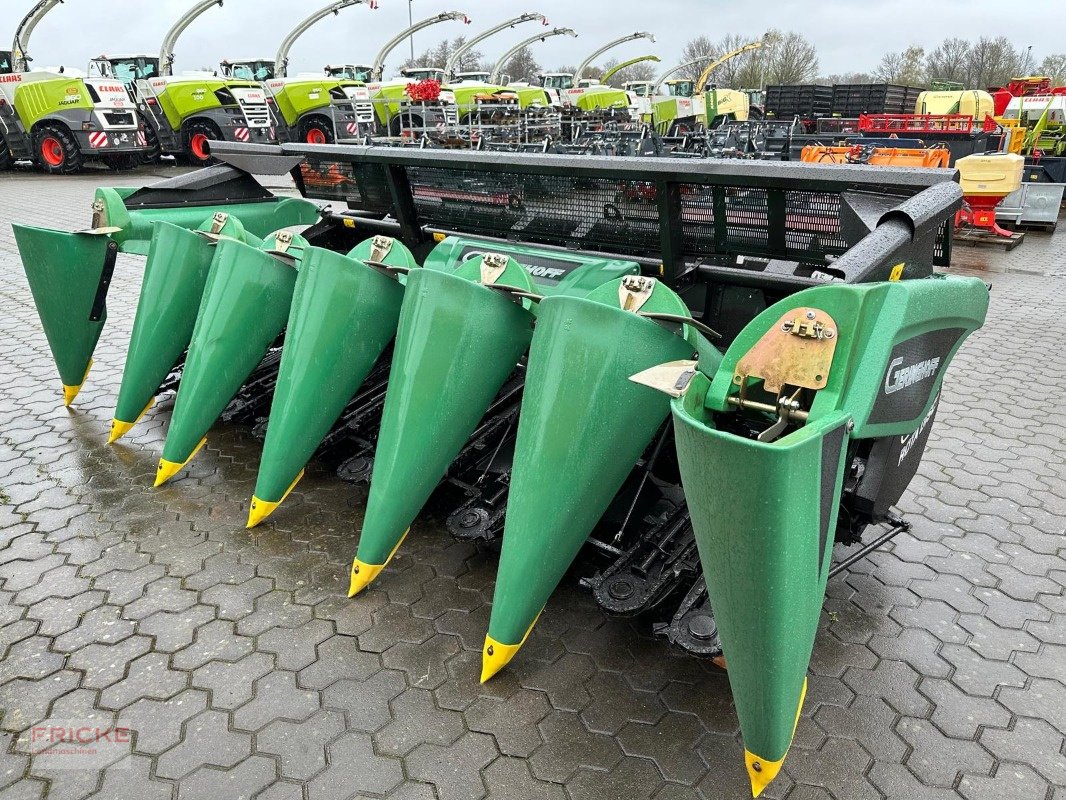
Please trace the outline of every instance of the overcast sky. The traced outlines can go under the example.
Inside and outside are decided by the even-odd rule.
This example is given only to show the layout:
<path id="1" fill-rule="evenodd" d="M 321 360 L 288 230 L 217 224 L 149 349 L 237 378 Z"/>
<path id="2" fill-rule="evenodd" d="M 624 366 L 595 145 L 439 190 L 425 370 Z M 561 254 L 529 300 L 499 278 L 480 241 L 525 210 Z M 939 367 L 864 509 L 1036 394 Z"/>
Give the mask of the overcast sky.
<path id="1" fill-rule="evenodd" d="M 1035 64 L 1049 53 L 1066 51 L 1066 13 L 1064 0 L 1036 0 L 1010 5 L 998 0 L 847 0 L 798 3 L 779 0 L 724 2 L 720 0 L 541 0 L 534 2 L 459 0 L 445 6 L 441 0 L 412 0 L 415 21 L 446 10 L 466 11 L 473 24 L 443 23 L 415 36 L 416 52 L 446 37 L 473 34 L 526 11 L 541 11 L 555 25 L 575 28 L 580 38 L 558 37 L 536 47 L 536 57 L 545 68 L 575 63 L 611 39 L 642 29 L 656 34 L 658 44 L 636 41 L 614 52 L 620 60 L 654 52 L 667 64 L 676 63 L 684 42 L 701 33 L 715 39 L 729 32 L 757 38 L 769 27 L 796 30 L 808 37 L 818 48 L 821 74 L 872 70 L 883 52 L 917 43 L 930 49 L 947 35 L 969 38 L 1007 33 L 1021 50 L 1032 44 Z M 90 57 L 104 53 L 157 52 L 165 32 L 193 0 L 64 0 L 37 29 L 30 47 L 37 67 L 65 64 L 84 69 Z M 326 4 L 328 0 L 225 0 L 224 7 L 210 9 L 186 30 L 176 49 L 176 72 L 217 64 L 220 59 L 272 56 L 284 35 L 301 19 Z M 328 62 L 371 62 L 382 44 L 407 26 L 408 0 L 379 0 L 380 8 L 352 7 L 314 27 L 293 49 L 290 73 L 319 70 Z M 537 30 L 534 22 L 485 42 L 485 56 L 496 56 Z M 21 16 L 33 5 L 32 0 L 0 0 L 6 31 L 2 34 L 5 49 Z M 407 57 L 405 46 L 391 57 L 387 73 Z M 1022 15 L 1008 20 L 1010 8 Z"/>

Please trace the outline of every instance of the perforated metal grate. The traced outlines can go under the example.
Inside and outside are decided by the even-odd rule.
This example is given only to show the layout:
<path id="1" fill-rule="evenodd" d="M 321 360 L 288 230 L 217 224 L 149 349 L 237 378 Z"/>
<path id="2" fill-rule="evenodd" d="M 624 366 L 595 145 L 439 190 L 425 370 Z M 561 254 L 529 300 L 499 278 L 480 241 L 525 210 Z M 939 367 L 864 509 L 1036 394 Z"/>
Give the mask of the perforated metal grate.
<path id="1" fill-rule="evenodd" d="M 869 193 L 900 204 L 936 182 L 931 170 L 882 170 L 875 175 L 867 169 L 826 168 L 797 165 L 701 161 L 691 163 L 662 159 L 618 159 L 478 153 L 459 159 L 452 153 L 382 148 L 351 148 L 352 159 L 310 153 L 295 173 L 306 196 L 346 203 L 352 210 L 390 217 L 410 226 L 625 256 L 664 263 L 667 275 L 679 276 L 700 264 L 729 265 L 739 256 L 797 262 L 815 268 L 856 246 L 845 237 L 842 218 L 843 192 Z M 949 262 L 950 240 L 947 225 L 939 220 L 933 263 L 940 266 Z"/>

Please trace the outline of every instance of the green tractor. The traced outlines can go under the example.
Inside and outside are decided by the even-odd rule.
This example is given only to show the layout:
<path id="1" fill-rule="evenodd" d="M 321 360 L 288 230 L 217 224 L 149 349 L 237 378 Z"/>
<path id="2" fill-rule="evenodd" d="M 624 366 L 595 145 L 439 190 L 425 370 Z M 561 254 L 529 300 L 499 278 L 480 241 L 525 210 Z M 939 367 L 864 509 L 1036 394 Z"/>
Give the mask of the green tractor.
<path id="1" fill-rule="evenodd" d="M 85 79 L 64 71 L 30 70 L 29 41 L 35 26 L 62 0 L 41 0 L 20 22 L 11 51 L 0 51 L 0 170 L 8 169 L 19 159 L 31 160 L 43 171 L 55 174 L 69 174 L 78 171 L 86 161 L 100 161 L 115 170 L 135 167 L 146 148 L 146 141 L 134 107 L 120 83 L 105 79 Z"/>
<path id="2" fill-rule="evenodd" d="M 277 121 L 272 111 L 263 85 L 257 81 L 218 77 L 210 73 L 173 74 L 174 48 L 181 33 L 196 19 L 213 6 L 222 6 L 222 0 L 200 0 L 197 4 L 182 16 L 166 34 L 159 55 L 100 56 L 89 63 L 90 75 L 121 81 L 135 102 L 143 120 L 151 158 L 172 154 L 180 161 L 196 165 L 211 163 L 210 144 L 213 140 L 268 144 L 277 142 Z"/>
<path id="3" fill-rule="evenodd" d="M 232 79 L 256 81 L 265 87 L 270 105 L 278 120 L 277 135 L 279 140 L 287 142 L 327 143 L 367 134 L 372 131 L 374 119 L 370 93 L 363 81 L 343 75 L 309 74 L 288 75 L 289 52 L 297 40 L 316 23 L 349 7 L 364 4 L 376 9 L 375 0 L 340 0 L 331 3 L 305 19 L 287 35 L 273 59 L 226 60 L 220 66 L 222 76 Z"/>

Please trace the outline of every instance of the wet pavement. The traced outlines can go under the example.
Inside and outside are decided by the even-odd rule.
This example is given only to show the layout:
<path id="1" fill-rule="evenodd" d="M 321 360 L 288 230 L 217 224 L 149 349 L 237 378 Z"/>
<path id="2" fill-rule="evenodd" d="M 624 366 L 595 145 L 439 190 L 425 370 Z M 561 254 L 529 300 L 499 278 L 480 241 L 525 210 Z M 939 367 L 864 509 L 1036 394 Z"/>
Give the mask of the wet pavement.
<path id="1" fill-rule="evenodd" d="M 636 623 L 607 619 L 583 590 L 569 584 L 556 593 L 512 667 L 484 686 L 477 683 L 496 565 L 494 552 L 451 540 L 438 519 L 421 519 L 386 573 L 363 596 L 344 597 L 366 494 L 314 464 L 286 504 L 256 531 L 243 528 L 261 446 L 247 426 L 220 426 L 183 475 L 158 491 L 152 485 L 171 403 L 161 403 L 117 446 L 106 443 L 144 260 L 121 255 L 109 298 L 109 318 L 88 383 L 68 411 L 6 220 L 72 229 L 88 225 L 93 186 L 151 182 L 152 173 L 119 176 L 97 172 L 63 180 L 20 172 L 0 177 L 0 280 L 3 314 L 0 372 L 0 800 L 41 798 L 326 800 L 332 798 L 615 800 L 750 797 L 727 679 L 710 664 L 678 653 Z M 914 529 L 831 582 L 796 740 L 782 774 L 764 795 L 779 800 L 948 800 L 1066 800 L 1066 449 L 1063 444 L 1066 385 L 1066 231 L 1054 237 L 1034 233 L 1016 250 L 959 249 L 957 263 L 993 282 L 990 322 L 967 342 L 951 369 L 923 466 L 901 504 Z M 36 753 L 42 729 L 74 723 L 131 731 L 87 762 Z"/>

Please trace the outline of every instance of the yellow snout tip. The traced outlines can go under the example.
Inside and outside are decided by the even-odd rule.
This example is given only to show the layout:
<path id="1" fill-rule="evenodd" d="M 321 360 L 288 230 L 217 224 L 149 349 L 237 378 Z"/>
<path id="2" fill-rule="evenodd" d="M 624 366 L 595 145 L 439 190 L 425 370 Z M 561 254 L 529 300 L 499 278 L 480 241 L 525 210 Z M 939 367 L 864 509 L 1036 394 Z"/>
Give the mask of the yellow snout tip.
<path id="1" fill-rule="evenodd" d="M 155 488 L 164 484 L 180 471 L 193 459 L 204 446 L 207 440 L 205 436 L 198 444 L 188 458 L 184 461 L 179 463 L 166 460 L 161 458 L 159 464 L 154 484 Z"/>

